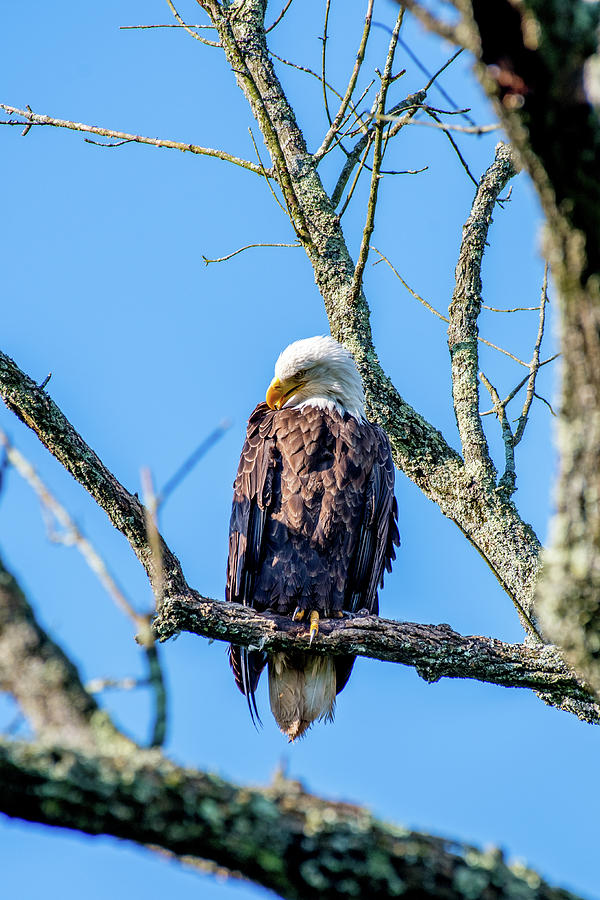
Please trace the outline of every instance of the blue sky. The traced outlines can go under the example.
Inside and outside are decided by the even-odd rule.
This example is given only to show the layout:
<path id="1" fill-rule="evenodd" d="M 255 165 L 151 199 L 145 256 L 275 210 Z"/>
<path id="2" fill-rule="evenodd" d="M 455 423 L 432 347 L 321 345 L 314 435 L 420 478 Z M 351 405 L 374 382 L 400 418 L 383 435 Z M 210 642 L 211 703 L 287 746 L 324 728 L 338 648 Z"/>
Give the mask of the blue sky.
<path id="1" fill-rule="evenodd" d="M 22 139 L 17 129 L 2 128 L 0 138 L 4 178 L 2 347 L 38 382 L 51 370 L 50 394 L 104 462 L 130 490 L 139 490 L 140 467 L 150 466 L 159 487 L 221 419 L 234 424 L 165 505 L 160 527 L 193 586 L 209 597 L 223 598 L 231 488 L 248 415 L 266 391 L 278 352 L 293 339 L 328 332 L 327 321 L 309 264 L 301 249 L 250 249 L 226 263 L 205 266 L 201 256 L 220 257 L 250 242 L 293 242 L 293 232 L 261 178 L 216 160 L 130 144 L 111 151 L 85 143 L 81 134 L 39 127 Z M 168 753 L 180 763 L 209 769 L 237 782 L 266 783 L 280 765 L 315 792 L 365 804 L 385 819 L 484 846 L 499 845 L 552 881 L 591 897 L 597 894 L 596 857 L 597 731 L 526 693 L 457 680 L 427 685 L 409 668 L 361 660 L 339 700 L 335 725 L 319 725 L 298 745 L 288 746 L 271 719 L 264 684 L 258 694 L 265 728 L 256 734 L 228 669 L 224 645 L 184 635 L 162 647 L 170 694 Z M 202 46 L 179 29 L 121 31 L 119 25 L 170 22 L 167 4 L 108 1 L 102 4 L 24 2 L 3 8 L 2 102 L 47 114 L 126 131 L 218 147 L 254 160 L 248 127 L 259 133 L 219 51 Z M 85 678 L 144 674 L 131 629 L 75 551 L 49 542 L 35 496 L 12 472 L 0 506 L 0 549 L 46 626 L 69 650 Z M 126 898 L 134 890 L 151 900 L 173 890 L 180 900 L 260 897 L 262 889 L 198 875 L 132 845 L 0 819 L 0 842 L 5 892 L 24 898 Z M 396 476 L 402 546 L 380 599 L 382 615 L 414 621 L 447 622 L 458 631 L 519 641 L 522 635 L 513 608 L 480 558 L 454 527 L 400 472 Z M 384 178 L 373 241 L 413 287 L 444 313 L 449 301 L 461 231 L 474 191 L 443 133 L 417 125 L 404 130 L 388 164 L 399 169 L 429 168 L 421 175 Z M 416 302 L 383 264 L 366 268 L 365 285 L 379 357 L 401 393 L 457 447 L 444 325 Z M 526 177 L 514 179 L 512 201 L 496 213 L 484 264 L 484 301 L 491 306 L 534 306 L 539 297 L 543 269 L 540 212 Z M 105 516 L 17 420 L 1 409 L 0 423 L 103 554 L 138 610 L 152 601 L 146 579 L 124 539 L 108 523 Z M 555 459 L 549 410 L 538 403 L 518 453 L 518 508 L 543 540 L 547 532 Z M 320 65 L 321 3 L 295 3 L 270 41 L 275 53 L 317 69 Z M 335 6 L 330 30 L 330 80 L 343 87 L 362 28 L 363 7 L 356 3 Z M 278 70 L 312 149 L 317 147 L 325 128 L 318 81 L 279 65 Z M 537 328 L 535 313 L 482 313 L 482 335 L 529 360 Z M 150 698 L 142 691 L 103 694 L 103 701 L 126 730 L 143 741 L 149 730 Z M 443 77 L 443 86 L 482 124 L 495 119 L 472 80 L 469 59 L 461 57 Z M 523 377 L 519 366 L 483 346 L 480 366 L 504 395 Z M 490 165 L 498 133 L 484 137 L 456 136 L 476 178 Z M 403 37 L 433 71 L 452 53 L 409 22 Z M 356 254 L 364 215 L 365 183 L 343 219 L 351 251 Z M 397 63 L 408 71 L 394 86 L 394 102 L 423 86 L 424 78 L 400 48 Z M 387 37 L 385 27 L 375 29 L 362 83 L 380 60 Z M 557 369 L 550 366 L 540 376 L 540 390 L 550 399 L 556 396 Z M 378 0 L 375 19 L 388 28 L 395 14 L 394 4 Z M 503 463 L 497 422 L 485 420 L 496 461 Z M 323 181 L 332 187 L 341 163 L 332 157 L 323 165 Z M 552 315 L 543 355 L 553 353 L 556 324 Z M 195 22 L 201 9 L 191 2 L 180 13 Z M 0 725 L 8 724 L 14 710 L 2 703 Z"/>

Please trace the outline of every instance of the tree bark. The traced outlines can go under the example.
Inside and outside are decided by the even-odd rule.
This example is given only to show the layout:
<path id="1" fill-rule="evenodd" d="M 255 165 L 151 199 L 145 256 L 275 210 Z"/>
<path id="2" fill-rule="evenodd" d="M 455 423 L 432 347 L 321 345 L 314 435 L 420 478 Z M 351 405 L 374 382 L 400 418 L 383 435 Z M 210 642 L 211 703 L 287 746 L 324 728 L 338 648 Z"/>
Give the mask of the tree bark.
<path id="1" fill-rule="evenodd" d="M 260 789 L 236 786 L 215 776 L 182 769 L 165 760 L 158 752 L 145 751 L 115 756 L 90 756 L 79 752 L 19 743 L 0 743 L 0 810 L 8 815 L 94 834 L 107 834 L 166 850 L 178 856 L 210 861 L 234 874 L 240 874 L 290 900 L 300 900 L 317 895 L 325 900 L 353 897 L 383 898 L 398 897 L 416 900 L 425 896 L 447 900 L 465 900 L 476 896 L 480 900 L 577 900 L 573 894 L 548 886 L 535 873 L 506 865 L 499 850 L 482 851 L 382 823 L 361 807 L 326 801 L 304 791 L 299 783 L 277 778 L 271 788 Z"/>

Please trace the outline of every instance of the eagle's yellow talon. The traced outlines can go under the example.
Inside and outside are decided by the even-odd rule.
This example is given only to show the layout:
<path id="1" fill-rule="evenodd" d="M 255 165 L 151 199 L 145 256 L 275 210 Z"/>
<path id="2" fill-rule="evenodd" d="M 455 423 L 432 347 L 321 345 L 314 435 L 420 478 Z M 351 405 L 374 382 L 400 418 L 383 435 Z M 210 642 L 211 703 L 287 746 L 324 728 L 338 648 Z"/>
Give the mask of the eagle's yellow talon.
<path id="1" fill-rule="evenodd" d="M 309 646 L 312 644 L 314 637 L 318 634 L 319 630 L 319 615 L 318 611 L 314 610 L 310 614 L 310 635 Z"/>
<path id="2" fill-rule="evenodd" d="M 292 621 L 301 621 L 304 617 L 306 610 L 297 606 L 292 616 Z"/>

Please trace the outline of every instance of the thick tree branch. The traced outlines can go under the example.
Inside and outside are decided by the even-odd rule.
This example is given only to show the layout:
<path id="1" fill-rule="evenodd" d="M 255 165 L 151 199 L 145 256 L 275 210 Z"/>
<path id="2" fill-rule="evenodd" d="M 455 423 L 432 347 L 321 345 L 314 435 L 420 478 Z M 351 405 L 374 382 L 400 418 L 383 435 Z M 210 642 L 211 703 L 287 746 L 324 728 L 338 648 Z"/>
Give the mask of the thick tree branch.
<path id="1" fill-rule="evenodd" d="M 444 677 L 470 678 L 503 686 L 528 688 L 540 692 L 547 703 L 572 712 L 584 720 L 596 723 L 600 722 L 600 707 L 564 663 L 553 645 L 530 647 L 478 636 L 462 636 L 446 625 L 428 625 L 400 622 L 367 615 L 344 620 L 323 620 L 318 635 L 310 645 L 312 650 L 333 655 L 354 655 L 413 666 L 421 677 L 432 683 Z M 308 628 L 285 617 L 259 613 L 235 603 L 225 603 L 204 598 L 177 597 L 173 596 L 164 605 L 154 625 L 158 637 L 164 640 L 182 631 L 274 652 L 295 648 L 309 649 Z"/>
<path id="2" fill-rule="evenodd" d="M 482 298 L 481 266 L 489 229 L 497 199 L 508 182 L 516 173 L 510 147 L 500 143 L 496 149 L 495 160 L 482 177 L 468 218 L 463 229 L 463 236 L 455 276 L 455 288 L 449 310 L 448 344 L 452 363 L 452 389 L 455 414 L 460 435 L 466 469 L 481 483 L 493 489 L 496 481 L 496 471 L 490 456 L 479 410 L 478 363 L 478 329 L 477 322 L 481 308 Z"/>
<path id="3" fill-rule="evenodd" d="M 34 431 L 42 443 L 88 492 L 106 513 L 114 526 L 126 537 L 152 582 L 155 572 L 145 524 L 144 509 L 138 498 L 124 488 L 77 432 L 45 391 L 19 369 L 11 358 L 0 352 L 0 393 L 9 409 Z M 188 588 L 179 561 L 160 538 L 165 594 L 185 592 Z"/>
<path id="4" fill-rule="evenodd" d="M 525 896 L 531 900 L 576 900 L 575 896 L 549 886 L 534 873 L 507 866 L 498 850 L 483 853 L 477 849 L 384 824 L 360 807 L 338 802 L 328 802 L 304 791 L 301 785 L 278 777 L 272 787 L 262 789 L 239 787 L 212 775 L 181 769 L 157 754 L 140 752 L 118 757 L 96 757 L 17 743 L 0 743 L 0 810 L 9 816 L 75 829 L 91 834 L 107 834 L 166 850 L 178 856 L 212 860 L 221 867 L 243 875 L 290 900 L 300 900 L 317 895 L 324 900 L 352 897 L 387 898 L 397 896 L 465 900 L 476 895 L 481 900 L 516 900 Z"/>

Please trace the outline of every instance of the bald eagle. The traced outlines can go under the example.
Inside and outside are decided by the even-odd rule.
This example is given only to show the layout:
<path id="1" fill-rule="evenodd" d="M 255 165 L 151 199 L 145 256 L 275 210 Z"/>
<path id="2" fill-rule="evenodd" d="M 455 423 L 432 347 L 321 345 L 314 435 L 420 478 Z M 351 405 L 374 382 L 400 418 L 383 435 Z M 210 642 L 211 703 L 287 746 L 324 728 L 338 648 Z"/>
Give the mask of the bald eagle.
<path id="1" fill-rule="evenodd" d="M 339 617 L 366 608 L 370 613 L 378 613 L 377 587 L 383 585 L 384 568 L 390 571 L 398 540 L 396 501 L 394 495 L 394 470 L 389 442 L 383 429 L 366 421 L 362 381 L 351 353 L 330 336 L 320 336 L 292 342 L 279 356 L 265 402 L 258 405 L 250 417 L 234 488 L 229 537 L 226 598 L 261 611 L 269 610 L 309 624 L 312 642 L 320 617 Z M 336 696 L 348 681 L 354 662 L 354 656 L 325 656 L 303 651 L 269 653 L 230 646 L 230 661 L 238 688 L 246 697 L 252 718 L 259 718 L 254 694 L 262 671 L 268 662 L 270 706 L 281 731 L 294 741 L 317 719 L 333 719 Z"/>

